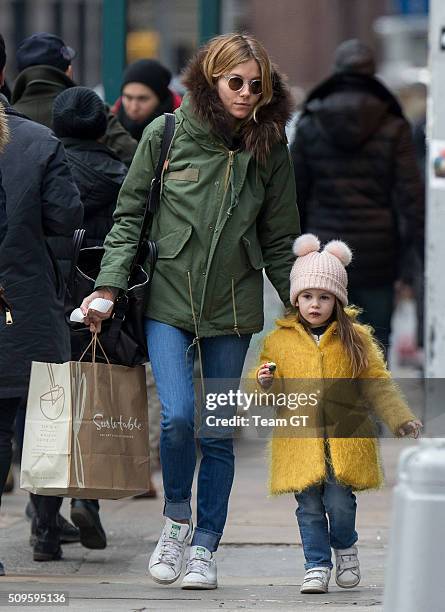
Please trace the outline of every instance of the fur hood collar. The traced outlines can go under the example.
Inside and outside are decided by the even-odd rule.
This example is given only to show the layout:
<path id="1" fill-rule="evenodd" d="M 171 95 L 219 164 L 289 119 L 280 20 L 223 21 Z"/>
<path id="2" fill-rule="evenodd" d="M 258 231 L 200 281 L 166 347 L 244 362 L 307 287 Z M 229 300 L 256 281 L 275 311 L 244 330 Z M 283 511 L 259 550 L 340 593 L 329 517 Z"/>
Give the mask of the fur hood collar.
<path id="1" fill-rule="evenodd" d="M 3 106 L 0 101 L 0 153 L 4 147 L 7 143 L 9 139 L 9 133 L 7 121 L 5 111 Z"/>
<path id="2" fill-rule="evenodd" d="M 286 142 L 285 127 L 291 115 L 292 107 L 290 93 L 282 75 L 281 75 L 274 66 L 272 75 L 273 83 L 273 98 L 269 104 L 260 108 L 255 121 L 251 119 L 243 125 L 237 134 L 241 138 L 243 148 L 247 151 L 259 162 L 264 165 L 274 145 L 280 142 Z M 183 82 L 189 91 L 189 96 L 192 110 L 199 120 L 209 125 L 212 132 L 226 141 L 228 136 L 231 132 L 231 118 L 224 108 L 215 88 L 210 87 L 201 68 L 203 58 L 205 53 L 205 49 L 199 52 L 190 62 L 185 72 Z"/>

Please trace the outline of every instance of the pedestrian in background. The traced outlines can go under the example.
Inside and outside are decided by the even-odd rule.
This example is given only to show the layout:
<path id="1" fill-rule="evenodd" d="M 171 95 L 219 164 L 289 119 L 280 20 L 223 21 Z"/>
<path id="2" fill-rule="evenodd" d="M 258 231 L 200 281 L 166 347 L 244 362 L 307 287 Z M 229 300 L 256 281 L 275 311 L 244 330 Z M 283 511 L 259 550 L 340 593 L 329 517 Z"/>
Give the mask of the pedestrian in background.
<path id="1" fill-rule="evenodd" d="M 320 253 L 320 242 L 316 236 L 307 233 L 295 241 L 294 252 L 297 257 L 290 276 L 290 300 L 295 312 L 277 322 L 277 328 L 264 341 L 259 368 L 255 375 L 258 381 L 269 393 L 286 387 L 286 381 L 308 379 L 314 381 L 316 390 L 320 378 L 325 392 L 311 411 L 318 411 L 315 419 L 311 412 L 309 424 L 312 434 L 289 432 L 292 427 L 276 428 L 271 445 L 270 485 L 272 494 L 294 493 L 298 503 L 297 516 L 304 553 L 306 574 L 301 589 L 301 593 L 327 593 L 332 568 L 331 545 L 335 552 L 337 585 L 343 588 L 356 587 L 360 580 L 356 525 L 356 498 L 353 492 L 379 487 L 382 483 L 381 463 L 373 425 L 363 408 L 359 416 L 360 437 L 354 437 L 355 427 L 350 428 L 351 414 L 355 407 L 360 410 L 360 396 L 364 393 L 368 405 L 387 425 L 395 436 L 413 435 L 417 437 L 422 426 L 401 397 L 386 368 L 383 355 L 368 326 L 357 323 L 355 310 L 347 307 L 348 302 L 346 266 L 350 263 L 352 255 L 347 245 L 339 241 L 330 241 Z M 326 424 L 326 410 L 330 399 L 341 407 L 335 413 L 339 420 L 335 434 Z M 349 381 L 332 398 L 329 393 L 329 379 Z M 291 413 L 286 407 L 276 416 L 289 418 Z M 271 372 L 270 362 L 275 364 L 276 370 Z M 350 382 L 357 378 L 357 387 Z"/>
<path id="2" fill-rule="evenodd" d="M 315 88 L 307 97 L 296 131 L 291 151 L 294 164 L 298 203 L 303 231 L 316 233 L 323 242 L 333 239 L 345 239 L 356 255 L 350 271 L 350 300 L 363 309 L 361 320 L 372 325 L 377 338 L 387 350 L 389 342 L 390 326 L 394 303 L 394 284 L 409 272 L 413 255 L 423 261 L 424 193 L 416 162 L 410 127 L 395 97 L 375 76 L 375 61 L 371 50 L 357 39 L 343 42 L 336 51 L 334 74 Z"/>
<path id="3" fill-rule="evenodd" d="M 102 246 L 105 238 L 113 223 L 112 218 L 116 205 L 118 194 L 127 172 L 127 167 L 108 147 L 100 142 L 107 129 L 107 117 L 104 103 L 93 90 L 83 87 L 71 87 L 58 95 L 54 100 L 52 121 L 54 132 L 63 144 L 74 180 L 79 190 L 84 209 L 84 217 L 82 226 L 86 231 L 84 246 Z M 106 535 L 100 520 L 98 500 L 75 499 L 71 501 L 71 520 L 79 528 L 81 545 L 91 549 L 104 549 L 107 543 Z M 80 356 L 74 351 L 71 358 L 76 359 Z"/>
<path id="4" fill-rule="evenodd" d="M 124 72 L 121 90 L 121 96 L 116 102 L 112 110 L 116 115 L 120 122 L 136 141 L 140 142 L 144 130 L 154 119 L 166 113 L 171 113 L 180 106 L 181 100 L 180 96 L 171 90 L 169 86 L 172 76 L 169 70 L 156 60 L 152 59 L 141 59 L 129 65 Z"/>
<path id="5" fill-rule="evenodd" d="M 10 140 L 0 157 L 0 169 L 6 200 L 7 232 L 0 246 L 0 279 L 14 308 L 14 324 L 9 326 L 0 318 L 0 495 L 11 463 L 11 442 L 15 417 L 19 406 L 25 407 L 32 361 L 60 363 L 70 360 L 69 332 L 64 315 L 65 285 L 59 268 L 45 238 L 50 235 L 70 236 L 82 222 L 83 212 L 78 190 L 73 181 L 62 145 L 49 129 L 26 118 L 10 107 L 6 99 L 0 95 L 0 101 L 7 118 Z M 61 558 L 60 529 L 57 519 L 62 499 L 32 495 L 37 514 L 34 560 L 45 561 Z M 3 39 L 0 34 L 0 86 L 4 80 L 6 57 Z"/>
<path id="6" fill-rule="evenodd" d="M 77 53 L 59 37 L 50 33 L 43 32 L 34 34 L 21 41 L 16 52 L 16 58 L 19 74 L 14 84 L 11 99 L 14 109 L 36 122 L 53 129 L 53 104 L 56 97 L 61 93 L 76 86 L 72 62 Z M 106 106 L 107 120 L 106 130 L 101 139 L 126 165 L 130 164 L 138 144 L 120 124 L 116 118 Z M 58 263 L 65 281 L 67 280 L 71 267 L 73 236 L 60 235 L 48 237 L 48 244 Z M 63 542 L 79 541 L 79 532 L 60 514 L 58 520 L 62 528 Z M 24 406 L 19 407 L 16 429 L 16 434 L 19 447 L 22 443 L 24 423 Z M 26 515 L 32 520 L 34 510 L 32 504 L 26 506 Z M 31 525 L 31 541 L 33 541 L 35 527 Z"/>
<path id="7" fill-rule="evenodd" d="M 14 84 L 11 98 L 11 102 L 15 109 L 29 118 L 48 127 L 52 128 L 52 110 L 55 97 L 64 90 L 75 86 L 72 62 L 75 56 L 75 51 L 64 43 L 62 39 L 52 34 L 43 32 L 34 34 L 23 40 L 19 45 L 16 52 L 16 58 L 19 74 Z M 135 152 L 137 144 L 119 122 L 107 106 L 107 129 L 101 140 L 125 163 L 129 165 Z"/>
<path id="8" fill-rule="evenodd" d="M 86 231 L 84 246 L 102 246 L 106 236 L 113 224 L 112 218 L 116 205 L 118 194 L 128 170 L 126 166 L 111 149 L 100 141 L 107 129 L 107 117 L 104 104 L 100 98 L 93 90 L 83 87 L 72 87 L 62 92 L 54 99 L 52 124 L 55 133 L 64 146 L 73 177 L 79 190 L 84 209 L 83 227 Z"/>
<path id="9" fill-rule="evenodd" d="M 214 39 L 193 58 L 184 76 L 188 92 L 176 114 L 176 128 L 163 181 L 163 188 L 159 211 L 154 215 L 150 237 L 158 243 L 159 253 L 147 301 L 145 327 L 153 372 L 162 407 L 161 424 L 161 460 L 165 499 L 165 525 L 149 563 L 149 573 L 159 584 L 171 584 L 180 577 L 187 543 L 192 542 L 182 587 L 186 589 L 213 589 L 218 586 L 215 555 L 223 532 L 234 474 L 233 439 L 204 436 L 195 439 L 194 358 L 197 354 L 202 378 L 239 380 L 251 336 L 263 328 L 263 267 L 284 303 L 289 303 L 289 272 L 293 262 L 291 245 L 299 229 L 293 173 L 285 138 L 285 126 L 291 111 L 289 92 L 262 45 L 252 36 L 228 34 Z M 111 315 L 88 310 L 91 300 L 97 297 L 112 299 L 127 286 L 128 271 L 136 249 L 144 207 L 159 155 L 165 120 L 160 117 L 147 126 L 119 196 L 114 225 L 105 242 L 105 253 L 94 293 L 86 298 L 81 307 L 92 330 L 99 330 L 101 321 Z M 196 462 L 197 441 L 202 455 L 198 474 L 197 527 L 192 526 L 191 492 Z"/>

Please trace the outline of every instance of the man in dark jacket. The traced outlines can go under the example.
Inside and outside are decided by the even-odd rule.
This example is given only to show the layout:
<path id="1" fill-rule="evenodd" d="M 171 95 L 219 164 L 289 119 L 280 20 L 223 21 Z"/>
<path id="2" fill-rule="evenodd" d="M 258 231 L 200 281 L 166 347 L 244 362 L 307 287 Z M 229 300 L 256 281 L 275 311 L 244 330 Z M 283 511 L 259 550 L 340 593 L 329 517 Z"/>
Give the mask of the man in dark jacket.
<path id="1" fill-rule="evenodd" d="M 374 327 L 377 337 L 384 346 L 388 346 L 394 295 L 394 282 L 403 276 L 404 255 L 409 251 L 421 256 L 423 237 L 424 199 L 422 185 L 416 163 L 410 127 L 396 99 L 375 76 L 375 62 L 371 50 L 357 39 L 344 42 L 337 50 L 334 74 L 314 89 L 306 100 L 291 149 L 295 170 L 298 203 L 303 232 L 313 232 L 324 242 L 337 238 L 346 241 L 352 248 L 354 259 L 349 269 L 350 301 L 364 309 L 362 319 Z"/>
<path id="2" fill-rule="evenodd" d="M 48 129 L 23 117 L 8 105 L 6 98 L 1 97 L 0 101 L 6 114 L 9 132 L 9 141 L 0 157 L 0 169 L 6 197 L 7 232 L 0 246 L 0 278 L 13 309 L 14 321 L 12 326 L 0 319 L 0 495 L 10 466 L 12 429 L 18 407 L 26 401 L 32 361 L 63 362 L 70 359 L 69 331 L 64 320 L 64 284 L 58 267 L 47 245 L 46 235 L 57 234 L 68 236 L 81 224 L 83 212 L 78 190 L 74 184 L 62 145 Z M 33 496 L 37 512 L 37 541 L 34 547 L 34 559 L 40 561 L 61 558 L 57 517 L 62 498 Z M 0 57 L 0 86 L 3 81 L 6 56 Z"/>
<path id="3" fill-rule="evenodd" d="M 75 56 L 74 50 L 66 45 L 62 39 L 52 34 L 46 33 L 37 33 L 23 40 L 18 47 L 16 57 L 19 74 L 14 84 L 12 93 L 11 102 L 15 109 L 29 118 L 48 127 L 52 128 L 52 108 L 55 97 L 63 91 L 74 86 L 72 61 Z M 118 120 L 107 107 L 107 130 L 103 137 L 103 142 L 112 149 L 119 158 L 129 166 L 136 150 L 137 143 L 122 126 Z"/>

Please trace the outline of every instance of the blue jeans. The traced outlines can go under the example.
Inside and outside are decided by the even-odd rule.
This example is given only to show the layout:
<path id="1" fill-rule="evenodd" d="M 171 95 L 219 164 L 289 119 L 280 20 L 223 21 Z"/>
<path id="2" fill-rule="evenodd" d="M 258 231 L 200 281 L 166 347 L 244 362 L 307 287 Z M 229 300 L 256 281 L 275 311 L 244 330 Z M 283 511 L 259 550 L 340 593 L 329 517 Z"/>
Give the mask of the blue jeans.
<path id="1" fill-rule="evenodd" d="M 352 491 L 351 487 L 338 484 L 330 473 L 327 479 L 322 485 L 309 487 L 301 493 L 295 494 L 298 505 L 296 513 L 306 562 L 305 569 L 322 566 L 332 568 L 331 555 L 331 547 L 335 549 L 345 549 L 350 547 L 357 541 L 358 537 L 355 527 L 356 509 L 356 498 Z"/>
<path id="2" fill-rule="evenodd" d="M 194 334 L 152 319 L 146 319 L 145 325 L 152 369 L 161 405 L 161 425 L 160 452 L 165 498 L 164 515 L 174 520 L 191 519 L 191 491 L 196 462 L 196 448 L 198 442 L 202 455 L 198 476 L 197 499 L 197 524 L 191 545 L 201 545 L 214 552 L 217 548 L 227 519 L 228 503 L 234 475 L 233 438 L 200 438 L 196 441 L 194 432 L 195 408 L 193 374 L 195 346 L 187 350 L 193 342 Z M 240 378 L 251 335 L 226 335 L 200 339 L 204 378 L 236 379 Z"/>

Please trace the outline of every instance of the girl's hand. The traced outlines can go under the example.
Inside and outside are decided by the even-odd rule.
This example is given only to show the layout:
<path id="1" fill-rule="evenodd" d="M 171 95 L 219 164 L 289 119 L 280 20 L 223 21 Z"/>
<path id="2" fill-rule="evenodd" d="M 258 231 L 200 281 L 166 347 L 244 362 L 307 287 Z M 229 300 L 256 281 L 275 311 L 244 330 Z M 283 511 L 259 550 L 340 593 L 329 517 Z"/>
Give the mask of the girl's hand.
<path id="1" fill-rule="evenodd" d="M 274 374 L 276 367 L 275 363 L 271 362 L 268 362 L 261 365 L 258 371 L 257 375 L 257 379 L 260 385 L 264 388 L 268 388 L 273 384 Z"/>
<path id="2" fill-rule="evenodd" d="M 398 432 L 401 437 L 408 436 L 412 437 L 416 439 L 420 436 L 420 431 L 423 427 L 423 423 L 419 420 L 414 420 L 405 423 L 400 427 Z"/>
<path id="3" fill-rule="evenodd" d="M 102 321 L 110 317 L 112 313 L 113 307 L 112 307 L 105 313 L 104 313 L 89 309 L 89 304 L 96 298 L 101 298 L 114 301 L 119 290 L 112 288 L 102 288 L 95 291 L 84 299 L 80 307 L 81 310 L 84 315 L 85 319 L 84 318 L 85 325 L 89 326 L 91 333 L 100 333 Z"/>

